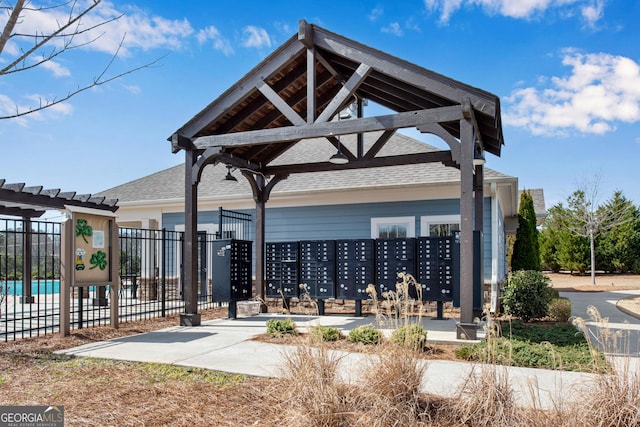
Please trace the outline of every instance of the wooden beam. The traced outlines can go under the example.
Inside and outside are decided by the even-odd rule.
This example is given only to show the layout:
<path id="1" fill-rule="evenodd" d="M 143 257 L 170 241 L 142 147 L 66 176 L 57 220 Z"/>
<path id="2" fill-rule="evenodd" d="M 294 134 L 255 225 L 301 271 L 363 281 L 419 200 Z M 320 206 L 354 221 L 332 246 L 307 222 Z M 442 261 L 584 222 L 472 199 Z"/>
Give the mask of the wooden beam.
<path id="1" fill-rule="evenodd" d="M 353 96 L 354 93 L 367 76 L 371 70 L 370 66 L 364 63 L 359 66 L 351 77 L 347 81 L 334 98 L 321 114 L 316 121 L 318 123 L 329 121 L 342 106 L 349 97 Z"/>
<path id="2" fill-rule="evenodd" d="M 422 133 L 430 133 L 439 137 L 448 144 L 452 153 L 452 160 L 458 164 L 460 164 L 460 142 L 448 132 L 446 130 L 444 127 L 437 123 L 429 123 L 431 124 L 420 125 L 416 128 Z"/>
<path id="3" fill-rule="evenodd" d="M 36 218 L 41 216 L 46 212 L 43 210 L 38 210 L 30 208 L 23 207 L 17 206 L 0 206 L 0 215 L 18 216 L 24 218 Z"/>
<path id="4" fill-rule="evenodd" d="M 369 168 L 406 165 L 423 163 L 446 162 L 451 162 L 451 151 L 432 151 L 434 152 L 419 153 L 382 157 L 377 157 L 370 159 L 357 159 L 342 165 L 325 162 L 271 166 L 266 167 L 264 173 L 267 175 L 288 174 L 318 172 Z"/>
<path id="5" fill-rule="evenodd" d="M 179 129 L 175 133 L 189 137 L 193 137 L 199 132 L 212 122 L 231 109 L 240 102 L 265 78 L 277 71 L 294 57 L 302 52 L 306 47 L 296 37 L 290 39 L 278 49 L 270 55 L 248 74 L 242 79 L 235 84 L 228 90 Z"/>
<path id="6" fill-rule="evenodd" d="M 176 153 L 182 149 L 189 150 L 194 150 L 195 148 L 190 138 L 176 133 L 171 136 L 172 153 Z"/>
<path id="7" fill-rule="evenodd" d="M 303 45 L 309 49 L 313 47 L 313 27 L 305 20 L 301 19 L 300 21 L 299 19 L 298 39 Z"/>
<path id="8" fill-rule="evenodd" d="M 315 58 L 316 52 L 315 48 L 311 47 L 307 49 L 307 89 L 306 93 L 307 103 L 307 123 L 311 124 L 315 121 L 316 105 L 316 71 Z"/>
<path id="9" fill-rule="evenodd" d="M 396 132 L 395 128 L 394 130 L 386 130 L 377 140 L 364 156 L 363 155 L 364 159 L 373 159 L 376 155 Z"/>
<path id="10" fill-rule="evenodd" d="M 462 105 L 463 113 L 463 117 L 470 120 L 473 125 L 476 142 L 477 141 L 480 145 L 484 150 L 484 145 L 482 137 L 482 132 L 481 132 L 477 121 L 476 116 L 472 107 L 470 99 L 468 97 L 464 99 Z"/>
<path id="11" fill-rule="evenodd" d="M 204 149 L 216 146 L 228 147 L 237 146 L 247 146 L 256 144 L 277 143 L 304 139 L 351 134 L 412 127 L 429 123 L 449 122 L 462 119 L 461 105 L 437 108 L 433 109 L 412 111 L 388 115 L 333 122 L 327 122 L 277 128 L 240 132 L 228 134 L 197 137 L 192 140 L 197 149 Z"/>
<path id="12" fill-rule="evenodd" d="M 499 98 L 492 94 L 449 78 L 411 63 L 381 52 L 318 27 L 314 27 L 314 43 L 316 47 L 329 51 L 358 63 L 372 64 L 374 69 L 402 81 L 452 100 L 458 103 L 462 103 L 464 97 L 468 96 L 475 109 L 493 117 L 498 113 Z"/>
<path id="13" fill-rule="evenodd" d="M 306 121 L 290 106 L 268 85 L 263 81 L 257 85 L 257 89 L 275 106 L 277 110 L 281 112 L 293 125 L 301 125 L 306 124 Z"/>

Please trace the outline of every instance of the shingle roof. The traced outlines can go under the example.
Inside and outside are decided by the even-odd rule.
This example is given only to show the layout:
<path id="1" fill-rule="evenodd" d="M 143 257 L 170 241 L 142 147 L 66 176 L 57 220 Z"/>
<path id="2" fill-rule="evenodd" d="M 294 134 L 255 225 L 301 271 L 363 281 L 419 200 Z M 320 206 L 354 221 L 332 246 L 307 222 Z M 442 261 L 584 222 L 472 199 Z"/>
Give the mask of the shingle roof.
<path id="1" fill-rule="evenodd" d="M 272 197 L 289 192 L 306 192 L 336 190 L 350 190 L 434 184 L 460 182 L 460 170 L 437 163 L 429 163 L 373 168 L 295 174 L 277 184 L 273 189 Z M 121 202 L 130 202 L 178 200 L 184 200 L 184 164 L 182 164 L 138 179 L 101 192 L 96 195 L 117 199 Z M 251 188 L 244 178 L 236 171 L 237 182 L 223 180 L 227 171 L 224 164 L 206 166 L 198 188 L 199 197 L 251 197 Z M 271 164 L 288 164 L 329 159 L 336 149 L 324 139 L 311 139 L 300 141 Z M 435 151 L 440 149 L 401 134 L 396 133 L 380 151 L 380 155 L 408 154 Z M 490 180 L 512 177 L 485 167 L 485 179 Z M 364 135 L 365 151 L 378 138 L 378 133 L 368 133 Z M 355 152 L 355 136 L 342 137 L 341 142 Z"/>
<path id="2" fill-rule="evenodd" d="M 546 206 L 544 198 L 544 189 L 528 189 L 524 190 L 520 190 L 518 194 L 518 209 L 519 205 L 520 198 L 522 191 L 528 191 L 532 198 L 534 206 L 534 211 L 538 219 L 538 223 L 541 224 L 547 216 Z"/>

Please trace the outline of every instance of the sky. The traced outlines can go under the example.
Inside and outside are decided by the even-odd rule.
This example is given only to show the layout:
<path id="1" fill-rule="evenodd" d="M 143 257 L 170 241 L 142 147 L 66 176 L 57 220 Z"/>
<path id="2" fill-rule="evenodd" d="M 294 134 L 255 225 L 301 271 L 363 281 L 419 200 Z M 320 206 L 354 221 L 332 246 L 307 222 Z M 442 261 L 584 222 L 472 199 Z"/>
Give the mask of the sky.
<path id="1" fill-rule="evenodd" d="M 187 1 L 139 0 L 112 2 L 104 0 L 80 21 L 81 32 L 74 38 L 56 38 L 47 50 L 37 52 L 24 62 L 25 71 L 0 74 L 0 179 L 85 194 L 99 192 L 184 162 L 184 153 L 173 154 L 167 138 L 297 32 L 300 19 L 500 97 L 505 145 L 499 158 L 487 153 L 487 167 L 518 178 L 519 189 L 544 188 L 546 208 L 565 201 L 577 188 L 597 188 L 597 199 L 605 203 L 618 190 L 638 207 L 640 198 L 640 0 L 368 0 L 333 2 L 314 0 L 234 0 L 191 0 Z M 70 14 L 68 8 L 36 8 L 64 2 L 33 0 L 16 27 L 16 33 L 31 34 L 50 31 Z M 11 37 L 0 53 L 0 68 L 5 68 L 33 45 L 33 38 Z M 18 117 L 10 117 L 88 86 L 96 79 L 104 81 L 124 73 L 121 77 L 84 91 L 53 107 Z M 33 67 L 41 60 L 60 50 L 66 41 L 72 48 Z M 405 133 L 438 146 L 438 142 L 410 130 Z M 9 14 L 1 9 L 0 23 L 4 28 Z"/>

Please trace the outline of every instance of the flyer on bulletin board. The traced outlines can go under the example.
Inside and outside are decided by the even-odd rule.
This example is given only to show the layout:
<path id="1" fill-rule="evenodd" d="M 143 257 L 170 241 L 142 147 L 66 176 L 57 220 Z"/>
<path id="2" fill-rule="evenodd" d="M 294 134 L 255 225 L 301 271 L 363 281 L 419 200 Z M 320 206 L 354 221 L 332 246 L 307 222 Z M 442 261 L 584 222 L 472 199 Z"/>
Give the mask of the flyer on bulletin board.
<path id="1" fill-rule="evenodd" d="M 107 282 L 110 278 L 110 265 L 109 248 L 110 244 L 109 239 L 110 234 L 109 231 L 110 218 L 82 213 L 75 213 L 74 218 L 75 247 L 74 260 L 75 278 L 77 282 Z"/>

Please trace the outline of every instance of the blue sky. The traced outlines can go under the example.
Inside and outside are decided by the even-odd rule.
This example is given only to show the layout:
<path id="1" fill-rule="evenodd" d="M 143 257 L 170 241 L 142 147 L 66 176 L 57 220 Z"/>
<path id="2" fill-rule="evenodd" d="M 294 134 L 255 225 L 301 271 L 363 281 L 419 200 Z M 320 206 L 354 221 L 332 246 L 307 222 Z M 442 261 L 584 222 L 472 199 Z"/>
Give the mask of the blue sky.
<path id="1" fill-rule="evenodd" d="M 183 2 L 152 0 L 103 2 L 85 19 L 85 25 L 125 14 L 119 19 L 99 28 L 100 37 L 94 42 L 68 52 L 39 67 L 11 75 L 0 76 L 0 116 L 7 116 L 47 99 L 63 96 L 100 74 L 124 37 L 123 45 L 106 76 L 132 69 L 160 58 L 156 64 L 80 94 L 53 108 L 20 118 L 0 120 L 0 179 L 83 193 L 95 193 L 184 162 L 183 154 L 172 154 L 167 138 L 296 32 L 301 19 L 501 97 L 505 144 L 500 158 L 488 154 L 486 166 L 519 178 L 519 188 L 544 188 L 547 206 L 563 201 L 581 185 L 599 182 L 599 195 L 603 202 L 617 190 L 640 206 L 640 10 L 637 0 L 419 0 L 322 2 L 317 0 L 269 1 L 192 0 Z M 55 9 L 23 16 L 19 29 L 24 32 L 55 26 Z M 11 39 L 0 56 L 0 66 L 7 66 L 26 45 Z M 84 34 L 74 41 L 80 43 L 92 34 Z"/>

